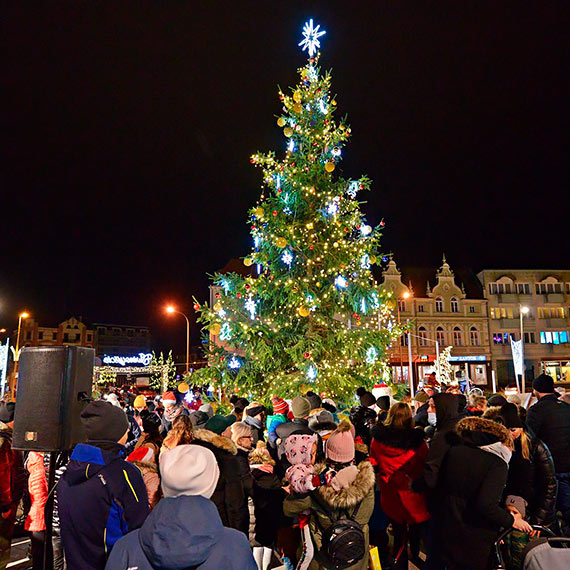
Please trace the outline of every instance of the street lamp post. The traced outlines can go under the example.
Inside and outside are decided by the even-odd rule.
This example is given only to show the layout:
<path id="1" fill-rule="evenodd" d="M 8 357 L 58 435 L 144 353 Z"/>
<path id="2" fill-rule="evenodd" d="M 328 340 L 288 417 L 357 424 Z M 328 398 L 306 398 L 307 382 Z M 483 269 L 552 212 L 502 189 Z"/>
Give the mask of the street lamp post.
<path id="1" fill-rule="evenodd" d="M 190 324 L 187 315 L 182 312 L 177 310 L 176 308 L 171 305 L 166 307 L 166 312 L 169 314 L 174 314 L 174 313 L 182 315 L 186 321 L 186 373 L 189 374 L 190 350 Z"/>
<path id="2" fill-rule="evenodd" d="M 521 350 L 522 372 L 522 384 L 521 386 L 523 395 L 526 391 L 525 380 L 526 374 L 526 370 L 524 358 L 524 325 L 523 321 L 524 315 L 529 314 L 529 308 L 519 303 L 520 325 L 520 330 Z"/>
<path id="3" fill-rule="evenodd" d="M 26 319 L 30 316 L 28 312 L 24 311 L 19 314 L 18 323 L 16 345 L 14 355 L 14 360 L 13 379 L 11 389 L 12 398 L 15 399 L 15 394 L 17 387 L 17 382 L 19 370 L 20 345 L 20 341 L 21 329 L 22 320 Z"/>

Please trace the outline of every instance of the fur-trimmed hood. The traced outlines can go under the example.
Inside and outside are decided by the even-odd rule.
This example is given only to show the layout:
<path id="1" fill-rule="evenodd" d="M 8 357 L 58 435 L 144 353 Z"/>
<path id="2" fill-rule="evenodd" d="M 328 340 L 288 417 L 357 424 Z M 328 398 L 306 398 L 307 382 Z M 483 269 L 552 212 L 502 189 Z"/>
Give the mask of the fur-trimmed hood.
<path id="1" fill-rule="evenodd" d="M 144 470 L 154 473 L 158 473 L 158 469 L 156 465 L 156 464 L 148 462 L 134 461 L 130 461 L 130 463 L 138 467 L 141 472 Z"/>
<path id="2" fill-rule="evenodd" d="M 233 455 L 237 455 L 237 447 L 231 439 L 224 437 L 206 429 L 199 429 L 194 432 L 194 439 L 196 439 L 210 444 Z"/>
<path id="3" fill-rule="evenodd" d="M 503 423 L 503 419 L 501 415 L 501 406 L 492 406 L 487 408 L 483 414 L 483 418 L 492 420 L 499 423 Z"/>
<path id="4" fill-rule="evenodd" d="M 387 427 L 382 424 L 377 424 L 372 431 L 373 438 L 379 443 L 389 447 L 401 450 L 410 450 L 418 448 L 424 440 L 425 435 L 423 430 L 419 428 L 403 429 L 395 429 Z"/>
<path id="5" fill-rule="evenodd" d="M 375 476 L 372 464 L 368 461 L 362 461 L 358 466 L 359 471 L 355 479 L 349 487 L 336 491 L 330 486 L 326 486 L 318 487 L 315 492 L 319 495 L 319 499 L 323 501 L 334 509 L 344 509 L 353 507 L 361 503 L 371 490 L 375 483 Z M 325 468 L 326 464 L 317 464 L 315 467 L 315 473 L 320 474 Z"/>
<path id="6" fill-rule="evenodd" d="M 487 446 L 498 442 L 502 443 L 510 449 L 513 449 L 513 440 L 509 430 L 502 425 L 490 419 L 480 417 L 470 416 L 459 421 L 456 427 L 456 431 L 464 444 L 476 447 Z"/>

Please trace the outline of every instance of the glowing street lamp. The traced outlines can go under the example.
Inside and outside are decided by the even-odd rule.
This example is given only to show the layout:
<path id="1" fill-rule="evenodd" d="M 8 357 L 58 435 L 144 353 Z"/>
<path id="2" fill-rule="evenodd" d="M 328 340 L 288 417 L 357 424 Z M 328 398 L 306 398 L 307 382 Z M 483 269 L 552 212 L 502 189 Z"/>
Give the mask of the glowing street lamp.
<path id="1" fill-rule="evenodd" d="M 20 313 L 18 321 L 17 338 L 15 352 L 15 360 L 19 362 L 19 347 L 21 330 L 21 326 L 22 320 L 26 319 L 30 317 L 29 313 L 24 311 L 25 312 Z"/>
<path id="2" fill-rule="evenodd" d="M 186 314 L 182 312 L 177 310 L 174 306 L 168 305 L 165 309 L 166 313 L 171 315 L 176 313 L 182 315 L 186 320 L 186 326 L 187 324 L 186 331 L 186 373 L 189 374 L 189 364 L 190 356 L 189 358 L 190 350 L 190 327 L 189 320 Z"/>

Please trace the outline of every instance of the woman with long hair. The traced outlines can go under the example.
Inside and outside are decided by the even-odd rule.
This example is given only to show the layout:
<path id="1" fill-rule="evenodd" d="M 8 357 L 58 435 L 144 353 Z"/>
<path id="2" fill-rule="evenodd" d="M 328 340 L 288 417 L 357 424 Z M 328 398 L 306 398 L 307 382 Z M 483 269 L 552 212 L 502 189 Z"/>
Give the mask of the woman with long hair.
<path id="1" fill-rule="evenodd" d="M 429 518 L 424 492 L 415 492 L 411 490 L 411 483 L 422 475 L 428 451 L 424 438 L 424 430 L 415 427 L 410 405 L 399 401 L 390 408 L 384 425 L 378 423 L 373 430 L 369 456 L 377 463 L 378 481 L 382 510 L 391 521 L 394 531 L 394 555 L 398 568 L 408 568 L 407 542 L 409 538 L 413 562 L 419 558 L 419 542 L 421 527 Z"/>
<path id="2" fill-rule="evenodd" d="M 483 416 L 500 422 L 509 430 L 514 442 L 514 449 L 510 460 L 506 486 L 503 494 L 505 498 L 509 495 L 520 496 L 526 501 L 528 518 L 531 524 L 549 526 L 554 522 L 557 491 L 554 464 L 550 452 L 543 442 L 526 431 L 517 406 L 513 403 L 507 403 L 499 408 L 491 408 Z"/>
<path id="3" fill-rule="evenodd" d="M 193 425 L 188 415 L 179 415 L 173 422 L 171 430 L 169 431 L 162 444 L 161 453 L 167 450 L 173 449 L 179 445 L 184 445 L 192 443 L 194 435 Z"/>

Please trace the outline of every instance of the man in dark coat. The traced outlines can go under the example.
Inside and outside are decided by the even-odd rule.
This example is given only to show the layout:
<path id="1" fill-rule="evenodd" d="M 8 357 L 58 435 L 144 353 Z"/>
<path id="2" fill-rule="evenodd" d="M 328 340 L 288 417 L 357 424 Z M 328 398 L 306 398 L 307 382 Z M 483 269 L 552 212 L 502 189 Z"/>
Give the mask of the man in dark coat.
<path id="1" fill-rule="evenodd" d="M 377 412 L 374 408 L 376 404 L 376 399 L 373 394 L 361 388 L 357 389 L 361 405 L 351 409 L 349 413 L 350 420 L 355 429 L 355 435 L 361 438 L 365 445 L 369 446 L 372 438 L 372 431 L 377 421 Z"/>
<path id="2" fill-rule="evenodd" d="M 514 518 L 501 504 L 513 442 L 509 431 L 502 425 L 487 419 L 475 417 L 467 417 L 458 422 L 456 429 L 459 439 L 449 450 L 443 463 L 439 477 L 441 489 L 441 534 L 445 539 L 442 546 L 443 560 L 453 569 L 487 570 L 490 566 L 493 544 L 501 527 L 513 527 L 524 532 L 531 532 L 531 527 L 520 517 Z"/>
<path id="3" fill-rule="evenodd" d="M 557 509 L 562 512 L 566 524 L 570 526 L 570 405 L 560 400 L 554 390 L 554 382 L 552 377 L 542 374 L 533 381 L 533 392 L 539 401 L 528 410 L 526 422 L 528 428 L 534 436 L 543 441 L 552 454 L 558 486 Z"/>
<path id="4" fill-rule="evenodd" d="M 0 568 L 5 568 L 10 561 L 11 541 L 18 507 L 26 485 L 26 473 L 21 452 L 12 449 L 12 433 L 15 410 L 15 403 L 0 403 Z"/>
<path id="5" fill-rule="evenodd" d="M 172 568 L 194 568 L 202 570 L 257 570 L 247 539 L 238 531 L 224 527 L 215 506 L 209 499 L 213 494 L 220 472 L 213 453 L 204 447 L 192 445 L 180 445 L 162 455 L 160 467 L 164 496 L 146 520 L 141 529 L 131 533 L 116 543 L 105 570 L 123 570 L 127 569 L 150 570 Z"/>
<path id="6" fill-rule="evenodd" d="M 253 440 L 252 444 L 254 448 L 256 446 L 258 441 L 264 441 L 265 420 L 266 410 L 264 406 L 255 402 L 245 409 L 245 417 L 244 422 L 250 427 Z"/>
<path id="7" fill-rule="evenodd" d="M 87 433 L 88 443 L 75 445 L 68 465 L 56 488 L 62 541 L 68 568 L 87 570 L 103 570 L 107 557 L 117 540 L 129 532 L 140 527 L 146 518 L 149 511 L 146 488 L 140 470 L 134 465 L 123 460 L 124 446 L 127 439 L 129 427 L 128 419 L 122 409 L 105 401 L 93 401 L 81 413 L 81 420 Z"/>
<path id="8" fill-rule="evenodd" d="M 234 423 L 235 416 L 231 415 L 226 417 L 215 414 L 206 424 L 206 429 L 195 430 L 193 444 L 200 445 L 211 450 L 216 458 L 220 473 L 219 479 L 211 499 L 217 508 L 224 527 L 233 528 L 248 535 L 249 516 L 240 463 L 237 457 L 237 447 L 230 438 L 231 434 L 230 426 Z"/>

